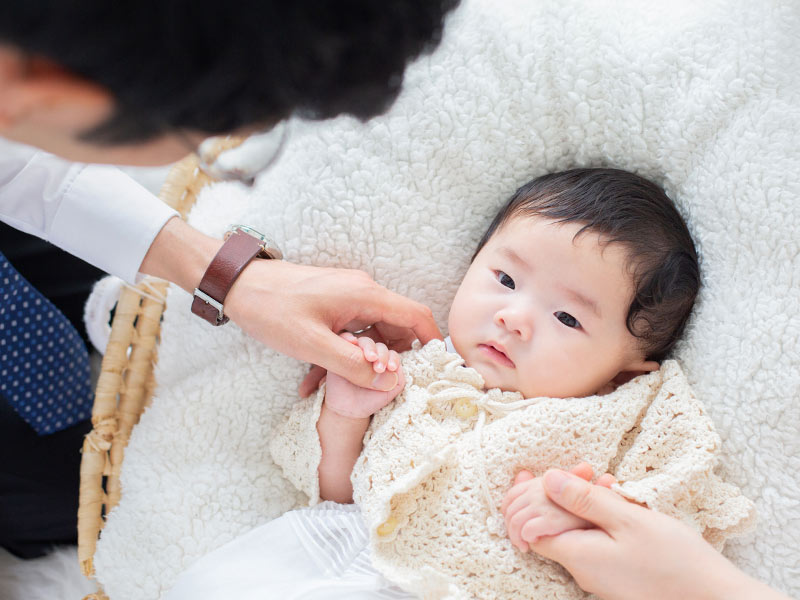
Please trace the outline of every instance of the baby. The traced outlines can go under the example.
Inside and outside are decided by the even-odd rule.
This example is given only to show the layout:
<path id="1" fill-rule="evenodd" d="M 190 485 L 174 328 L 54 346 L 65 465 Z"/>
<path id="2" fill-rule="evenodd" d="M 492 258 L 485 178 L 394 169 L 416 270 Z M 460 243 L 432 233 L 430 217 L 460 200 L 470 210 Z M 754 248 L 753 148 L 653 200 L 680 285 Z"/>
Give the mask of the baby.
<path id="1" fill-rule="evenodd" d="M 687 227 L 667 196 L 654 184 L 631 173 L 610 169 L 578 169 L 541 177 L 520 188 L 498 213 L 480 242 L 451 306 L 448 323 L 453 349 L 484 378 L 485 387 L 520 392 L 525 397 L 581 397 L 606 393 L 637 375 L 654 370 L 676 342 L 687 321 L 699 287 L 697 255 Z M 360 347 L 376 372 L 397 371 L 399 383 L 391 392 L 377 392 L 357 387 L 337 375 L 329 374 L 318 427 L 322 451 L 319 473 L 321 499 L 352 502 L 351 474 L 372 414 L 393 400 L 403 388 L 403 374 L 398 354 L 369 338 L 345 333 L 341 336 Z M 510 502 L 505 513 L 509 536 L 515 544 L 587 525 L 547 500 L 539 478 L 534 478 L 509 491 Z"/>
<path id="2" fill-rule="evenodd" d="M 272 456 L 315 508 L 290 513 L 249 535 L 251 543 L 228 549 L 229 564 L 251 561 L 255 547 L 260 548 L 259 575 L 247 574 L 248 581 L 261 577 L 265 597 L 303 597 L 304 590 L 328 590 L 317 597 L 406 597 L 411 594 L 434 598 L 580 597 L 581 592 L 561 568 L 525 551 L 536 538 L 592 526 L 547 500 L 539 476 L 549 467 L 570 467 L 585 457 L 596 472 L 612 472 L 624 485 L 615 489 L 631 499 L 691 521 L 717 544 L 748 520 L 752 505 L 712 473 L 719 440 L 674 361 L 659 365 L 675 344 L 691 312 L 699 286 L 698 258 L 689 231 L 671 201 L 657 185 L 629 172 L 612 169 L 578 169 L 542 176 L 521 187 L 498 213 L 479 244 L 450 308 L 448 346 L 437 340 L 401 356 L 369 337 L 343 333 L 341 337 L 360 347 L 376 372 L 396 372 L 398 384 L 389 392 L 367 391 L 330 372 L 316 397 L 300 402 L 271 441 Z M 204 559 L 193 570 L 197 574 L 212 565 Z"/>

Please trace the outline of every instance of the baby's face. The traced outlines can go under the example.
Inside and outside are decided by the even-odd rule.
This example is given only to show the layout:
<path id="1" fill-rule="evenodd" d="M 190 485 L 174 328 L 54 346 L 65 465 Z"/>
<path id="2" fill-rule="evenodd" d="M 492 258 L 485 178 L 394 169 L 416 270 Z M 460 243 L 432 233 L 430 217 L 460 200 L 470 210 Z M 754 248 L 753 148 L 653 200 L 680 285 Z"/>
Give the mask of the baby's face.
<path id="1" fill-rule="evenodd" d="M 597 393 L 620 373 L 652 370 L 657 364 L 643 361 L 637 340 L 627 329 L 626 318 L 633 293 L 633 282 L 628 270 L 625 249 L 619 244 L 600 245 L 600 236 L 592 232 L 585 232 L 573 240 L 581 224 L 559 224 L 547 219 L 526 216 L 513 218 L 494 234 L 472 263 L 458 290 L 449 314 L 449 332 L 455 348 L 469 366 L 475 369 L 484 377 L 487 387 L 520 392 L 526 397 L 581 397 Z"/>

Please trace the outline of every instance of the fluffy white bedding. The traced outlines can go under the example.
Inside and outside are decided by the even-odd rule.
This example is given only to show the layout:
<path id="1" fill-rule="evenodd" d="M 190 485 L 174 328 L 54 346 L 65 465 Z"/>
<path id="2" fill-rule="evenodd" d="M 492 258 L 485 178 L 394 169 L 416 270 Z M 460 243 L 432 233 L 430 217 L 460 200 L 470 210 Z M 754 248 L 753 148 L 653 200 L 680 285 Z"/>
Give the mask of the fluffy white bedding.
<path id="1" fill-rule="evenodd" d="M 204 192 L 189 220 L 200 229 L 220 237 L 230 222 L 244 222 L 273 235 L 291 261 L 364 269 L 390 288 L 431 305 L 441 325 L 472 250 L 494 211 L 520 184 L 541 173 L 581 165 L 611 165 L 634 170 L 663 184 L 686 216 L 701 252 L 704 285 L 692 323 L 677 353 L 696 392 L 708 408 L 723 440 L 722 473 L 756 502 L 760 520 L 756 534 L 728 546 L 727 555 L 748 572 L 792 594 L 800 594 L 800 483 L 800 233 L 800 87 L 796 60 L 800 53 L 800 6 L 793 0 L 678 2 L 543 0 L 466 0 L 450 18 L 442 45 L 408 69 L 402 95 L 387 114 L 363 124 L 346 117 L 322 124 L 297 124 L 282 160 L 249 191 L 235 184 L 220 184 Z M 156 599 L 186 567 L 207 552 L 296 505 L 300 500 L 270 460 L 266 436 L 291 403 L 305 367 L 244 337 L 234 324 L 215 330 L 189 314 L 189 295 L 172 289 L 162 331 L 157 397 L 132 435 L 122 476 L 123 498 L 109 519 L 96 553 L 97 576 L 113 600 Z"/>

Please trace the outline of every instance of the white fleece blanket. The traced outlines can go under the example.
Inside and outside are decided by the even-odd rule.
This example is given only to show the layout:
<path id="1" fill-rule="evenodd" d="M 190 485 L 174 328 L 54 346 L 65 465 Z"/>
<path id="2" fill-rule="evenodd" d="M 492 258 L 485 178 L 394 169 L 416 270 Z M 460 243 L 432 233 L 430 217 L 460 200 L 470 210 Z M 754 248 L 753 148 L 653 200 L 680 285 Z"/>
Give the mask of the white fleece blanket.
<path id="1" fill-rule="evenodd" d="M 220 237 L 230 222 L 244 222 L 272 234 L 291 261 L 364 269 L 389 288 L 429 304 L 441 324 L 475 245 L 494 211 L 519 185 L 537 175 L 574 166 L 609 165 L 634 170 L 663 184 L 686 216 L 701 253 L 704 286 L 691 324 L 677 354 L 697 395 L 707 407 L 723 440 L 721 474 L 756 502 L 760 521 L 756 533 L 728 546 L 727 555 L 748 572 L 792 594 L 800 594 L 797 544 L 800 537 L 800 238 L 800 95 L 797 59 L 800 54 L 800 7 L 795 0 L 644 2 L 640 0 L 466 0 L 449 20 L 442 46 L 408 68 L 403 93 L 388 113 L 365 124 L 346 117 L 320 124 L 297 124 L 282 160 L 249 191 L 236 184 L 220 184 L 204 192 L 189 220 L 200 229 Z M 234 324 L 214 330 L 189 314 L 189 295 L 172 289 L 162 329 L 157 396 L 133 433 L 122 474 L 123 500 L 110 516 L 96 553 L 97 576 L 113 600 L 155 599 L 173 583 L 180 571 L 208 552 L 302 501 L 271 461 L 266 436 L 291 404 L 305 367 L 244 337 Z"/>

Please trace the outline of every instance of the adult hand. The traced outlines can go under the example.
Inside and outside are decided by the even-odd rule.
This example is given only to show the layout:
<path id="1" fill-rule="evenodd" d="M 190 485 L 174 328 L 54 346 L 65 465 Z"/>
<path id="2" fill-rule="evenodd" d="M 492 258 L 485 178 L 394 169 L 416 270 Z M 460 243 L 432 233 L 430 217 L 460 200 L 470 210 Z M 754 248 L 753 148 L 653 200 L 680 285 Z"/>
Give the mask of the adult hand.
<path id="1" fill-rule="evenodd" d="M 358 386 L 385 391 L 394 389 L 398 383 L 398 373 L 387 371 L 375 373 L 371 363 L 365 360 L 361 349 L 339 337 L 339 333 L 353 323 L 365 324 L 384 323 L 394 327 L 395 335 L 394 348 L 410 347 L 411 340 L 418 338 L 424 343 L 441 335 L 433 319 L 430 308 L 381 287 L 362 271 L 314 267 L 279 261 L 254 261 L 245 269 L 232 288 L 225 303 L 226 313 L 250 335 L 280 352 L 317 365 L 341 376 Z M 396 335 L 399 329 L 404 335 Z"/>
<path id="2" fill-rule="evenodd" d="M 597 525 L 597 529 L 568 531 L 558 536 L 543 538 L 529 546 L 532 550 L 563 565 L 583 589 L 608 600 L 620 600 L 648 598 L 652 600 L 691 599 L 785 599 L 789 598 L 746 576 L 715 550 L 696 532 L 675 519 L 628 502 L 612 491 L 560 470 L 551 470 L 544 474 L 545 489 L 550 499 L 572 513 Z"/>
<path id="3" fill-rule="evenodd" d="M 365 336 L 358 338 L 351 333 L 346 332 L 339 335 L 346 341 L 362 349 L 364 359 L 371 363 L 375 372 L 396 372 L 398 376 L 398 382 L 394 389 L 387 391 L 379 391 L 371 389 L 366 389 L 355 385 L 346 379 L 334 373 L 328 373 L 327 378 L 325 397 L 326 407 L 340 416 L 355 419 L 367 419 L 394 400 L 406 384 L 399 357 L 395 351 L 391 351 L 382 343 L 376 344 L 372 339 Z M 360 453 L 360 445 L 359 450 L 355 457 Z"/>
<path id="4" fill-rule="evenodd" d="M 506 493 L 500 509 L 505 521 L 507 535 L 514 546 L 523 552 L 528 552 L 528 543 L 533 542 L 541 536 L 553 536 L 572 529 L 595 527 L 591 523 L 574 515 L 551 501 L 544 491 L 542 477 L 534 477 L 531 472 L 524 470 L 518 473 L 510 490 Z M 570 471 L 584 479 L 591 479 L 592 469 L 587 463 L 583 463 Z M 588 467 L 588 474 L 583 471 L 583 466 Z"/>
<path id="5" fill-rule="evenodd" d="M 393 389 L 398 384 L 398 375 L 392 372 L 375 373 L 371 363 L 365 360 L 361 349 L 340 338 L 337 334 L 352 324 L 378 324 L 394 338 L 393 349 L 401 349 L 416 337 L 424 343 L 442 337 L 429 308 L 380 286 L 365 273 L 355 270 L 324 268 L 296 264 L 278 260 L 255 260 L 247 266 L 233 285 L 224 303 L 226 314 L 253 338 L 282 353 L 320 366 L 344 377 L 358 386 L 386 391 Z M 202 234 L 177 218 L 169 220 L 152 244 L 140 268 L 141 272 L 167 279 L 193 293 L 206 268 L 222 243 Z"/>
<path id="6" fill-rule="evenodd" d="M 396 352 L 401 352 L 411 348 L 411 344 L 417 336 L 408 329 L 391 325 L 385 322 L 373 323 L 374 326 L 359 335 L 361 339 L 368 338 L 377 343 L 383 344 L 389 349 Z M 313 365 L 299 385 L 298 392 L 301 397 L 306 397 L 317 390 L 327 373 L 326 369 L 318 365 Z M 360 321 L 356 321 L 346 325 L 345 329 L 349 332 L 356 331 L 364 328 L 368 324 Z"/>

